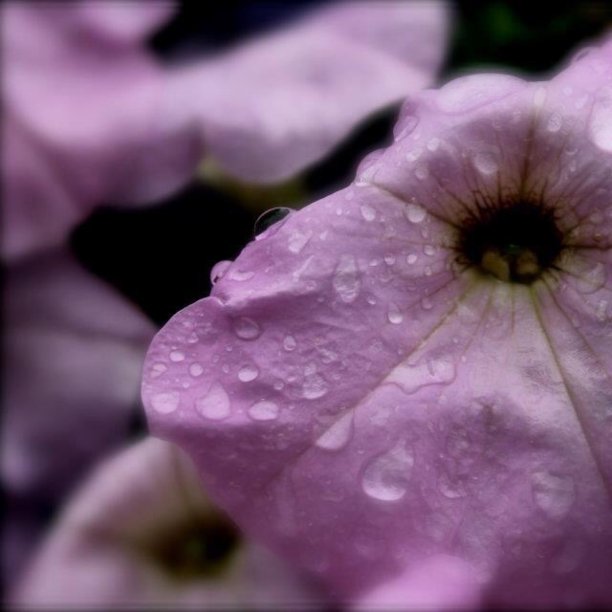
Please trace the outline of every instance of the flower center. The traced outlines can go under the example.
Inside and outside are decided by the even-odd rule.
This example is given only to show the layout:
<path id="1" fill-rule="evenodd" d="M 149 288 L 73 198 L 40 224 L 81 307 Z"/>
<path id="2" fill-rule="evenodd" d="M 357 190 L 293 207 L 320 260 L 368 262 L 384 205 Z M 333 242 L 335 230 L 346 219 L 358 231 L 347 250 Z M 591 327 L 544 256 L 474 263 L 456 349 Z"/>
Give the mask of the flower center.
<path id="1" fill-rule="evenodd" d="M 169 575 L 181 580 L 186 580 L 216 575 L 222 573 L 239 545 L 239 536 L 232 524 L 220 515 L 213 518 L 208 517 L 202 520 L 187 524 L 153 543 L 150 552 L 156 560 Z"/>
<path id="2" fill-rule="evenodd" d="M 475 267 L 485 274 L 492 275 L 502 281 L 529 284 L 539 278 L 541 274 L 553 265 L 562 249 L 562 236 L 555 222 L 554 211 L 539 203 L 524 201 L 517 201 L 494 207 L 480 207 L 478 213 L 464 222 L 458 238 L 457 249 L 463 262 Z"/>

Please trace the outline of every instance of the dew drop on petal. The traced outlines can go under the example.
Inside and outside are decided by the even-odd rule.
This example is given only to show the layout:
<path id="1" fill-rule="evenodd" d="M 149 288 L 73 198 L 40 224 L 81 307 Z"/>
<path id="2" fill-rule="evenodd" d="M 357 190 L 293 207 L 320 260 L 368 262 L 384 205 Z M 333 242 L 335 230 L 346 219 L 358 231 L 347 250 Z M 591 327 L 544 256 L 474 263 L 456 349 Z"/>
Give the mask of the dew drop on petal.
<path id="1" fill-rule="evenodd" d="M 412 203 L 408 203 L 406 207 L 406 215 L 409 221 L 416 224 L 421 223 L 426 217 L 426 210 L 422 207 L 416 204 Z"/>
<path id="2" fill-rule="evenodd" d="M 248 409 L 249 416 L 254 420 L 263 421 L 273 420 L 277 418 L 280 410 L 278 405 L 272 401 L 262 400 L 251 405 Z"/>
<path id="3" fill-rule="evenodd" d="M 208 419 L 215 420 L 220 420 L 229 416 L 231 404 L 228 396 L 224 388 L 218 383 L 213 383 L 207 394 L 196 399 L 195 406 L 200 415 Z"/>
<path id="4" fill-rule="evenodd" d="M 360 210 L 361 210 L 362 217 L 367 221 L 373 221 L 376 217 L 376 213 L 374 209 L 370 206 L 366 204 L 362 205 Z"/>
<path id="5" fill-rule="evenodd" d="M 409 254 L 406 259 L 406 260 L 408 264 L 412 265 L 417 262 L 418 256 L 415 254 Z"/>
<path id="6" fill-rule="evenodd" d="M 175 391 L 168 392 L 161 392 L 151 397 L 151 404 L 153 409 L 162 414 L 168 414 L 173 412 L 178 408 L 180 397 L 179 393 Z"/>
<path id="7" fill-rule="evenodd" d="M 169 357 L 172 362 L 180 362 L 184 360 L 185 359 L 185 355 L 182 351 L 176 350 L 170 352 Z"/>
<path id="8" fill-rule="evenodd" d="M 328 388 L 326 381 L 318 374 L 311 374 L 305 377 L 302 389 L 302 394 L 305 399 L 317 399 L 327 394 Z"/>
<path id="9" fill-rule="evenodd" d="M 283 348 L 287 351 L 291 352 L 292 351 L 297 347 L 297 342 L 296 340 L 293 336 L 289 335 L 283 339 Z"/>
<path id="10" fill-rule="evenodd" d="M 573 480 L 569 477 L 556 475 L 548 471 L 539 471 L 532 474 L 531 479 L 533 499 L 536 505 L 550 517 L 555 519 L 559 519 L 565 516 L 569 511 L 575 499 L 575 489 Z"/>
<path id="11" fill-rule="evenodd" d="M 433 152 L 437 150 L 438 149 L 440 145 L 440 141 L 438 138 L 434 137 L 435 138 L 431 138 L 427 144 L 427 149 Z"/>
<path id="12" fill-rule="evenodd" d="M 419 164 L 418 164 L 415 170 L 415 175 L 419 180 L 423 180 L 427 178 L 429 175 L 429 170 L 426 164 L 422 163 L 421 163 Z"/>
<path id="13" fill-rule="evenodd" d="M 403 320 L 403 316 L 399 308 L 396 304 L 392 303 L 389 306 L 387 316 L 390 323 L 395 324 L 400 324 Z"/>
<path id="14" fill-rule="evenodd" d="M 335 270 L 333 281 L 333 286 L 336 292 L 342 301 L 346 303 L 353 303 L 358 296 L 361 286 L 361 282 L 356 262 L 353 256 L 349 255 L 343 255 Z"/>
<path id="15" fill-rule="evenodd" d="M 433 308 L 433 304 L 431 300 L 428 298 L 423 298 L 421 301 L 421 305 L 424 310 L 430 310 Z"/>
<path id="16" fill-rule="evenodd" d="M 317 447 L 327 450 L 339 450 L 345 446 L 349 441 L 352 435 L 353 421 L 353 413 L 349 411 L 338 419 L 319 436 L 315 443 Z"/>
<path id="17" fill-rule="evenodd" d="M 247 317 L 240 317 L 233 321 L 233 326 L 235 334 L 240 338 L 246 340 L 252 340 L 257 338 L 261 333 L 261 329 L 255 321 Z"/>
<path id="18" fill-rule="evenodd" d="M 258 377 L 259 373 L 258 368 L 253 365 L 248 365 L 242 366 L 238 372 L 238 379 L 242 382 L 249 382 L 254 380 Z"/>
<path id="19" fill-rule="evenodd" d="M 492 153 L 488 152 L 479 152 L 474 155 L 473 162 L 475 167 L 481 174 L 486 175 L 490 175 L 498 171 L 498 165 L 495 157 Z"/>
<path id="20" fill-rule="evenodd" d="M 210 273 L 211 284 L 214 285 L 220 280 L 221 280 L 233 262 L 231 261 L 225 260 L 219 262 L 214 265 Z"/>
<path id="21" fill-rule="evenodd" d="M 167 366 L 163 363 L 159 362 L 154 364 L 153 364 L 151 368 L 151 377 L 153 378 L 157 378 L 167 371 Z"/>
<path id="22" fill-rule="evenodd" d="M 547 130 L 550 132 L 557 132 L 561 129 L 563 121 L 561 115 L 554 113 L 549 118 L 546 124 Z"/>
<path id="23" fill-rule="evenodd" d="M 594 144 L 601 149 L 607 152 L 612 152 L 612 87 L 609 87 L 600 92 L 592 110 L 590 124 L 590 137 Z"/>
<path id="24" fill-rule="evenodd" d="M 414 455 L 404 442 L 399 442 L 389 451 L 374 458 L 365 468 L 362 478 L 362 488 L 369 497 L 383 501 L 396 501 L 402 498 L 406 493 L 414 462 Z"/>
<path id="25" fill-rule="evenodd" d="M 288 240 L 288 248 L 291 253 L 298 254 L 303 250 L 306 245 L 310 240 L 312 236 L 312 232 L 301 232 L 297 230 L 291 234 Z"/>
<path id="26" fill-rule="evenodd" d="M 290 208 L 286 207 L 277 207 L 265 211 L 256 220 L 254 227 L 254 235 L 258 240 L 264 232 L 273 226 L 277 229 L 281 226 L 280 222 L 290 215 L 294 211 Z"/>
<path id="27" fill-rule="evenodd" d="M 255 276 L 255 271 L 247 271 L 236 269 L 231 269 L 228 274 L 228 279 L 236 281 L 241 282 L 249 280 Z"/>
<path id="28" fill-rule="evenodd" d="M 189 367 L 189 371 L 190 375 L 194 377 L 197 377 L 201 376 L 204 370 L 200 363 L 194 362 Z"/>

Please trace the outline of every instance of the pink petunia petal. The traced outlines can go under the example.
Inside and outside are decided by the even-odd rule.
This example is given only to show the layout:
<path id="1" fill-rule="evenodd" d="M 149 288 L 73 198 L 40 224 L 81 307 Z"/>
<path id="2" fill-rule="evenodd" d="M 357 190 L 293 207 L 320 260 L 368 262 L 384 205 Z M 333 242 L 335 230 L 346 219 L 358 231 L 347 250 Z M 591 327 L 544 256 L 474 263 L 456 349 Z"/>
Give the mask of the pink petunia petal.
<path id="1" fill-rule="evenodd" d="M 426 560 L 449 554 L 467 569 L 465 591 L 449 582 L 444 606 L 582 607 L 612 603 L 612 446 L 611 320 L 610 316 L 612 156 L 606 147 L 607 90 L 612 82 L 608 41 L 547 83 L 528 83 L 505 74 L 464 77 L 406 102 L 391 147 L 364 160 L 353 185 L 287 217 L 250 244 L 216 283 L 212 295 L 177 314 L 155 338 L 145 364 L 143 396 L 154 433 L 180 444 L 195 459 L 210 493 L 244 528 L 321 578 L 340 598 L 360 602 L 392 585 L 426 596 L 421 568 Z M 496 211 L 517 208 L 552 212 L 554 232 L 539 239 L 560 242 L 550 262 L 537 250 L 537 274 L 516 278 L 484 258 L 470 261 L 463 242 L 467 229 Z M 526 221 L 516 232 L 529 232 L 532 225 Z"/>
<path id="2" fill-rule="evenodd" d="M 448 25 L 448 7 L 441 2 L 409 3 L 370 3 L 350 2 L 331 9 L 326 8 L 293 27 L 242 46 L 207 64 L 197 64 L 178 73 L 173 87 L 177 104 L 183 108 L 190 108 L 201 124 L 208 151 L 228 173 L 252 182 L 272 182 L 284 179 L 325 155 L 347 135 L 356 124 L 372 112 L 430 84 L 444 56 Z"/>
<path id="3" fill-rule="evenodd" d="M 126 438 L 138 404 L 138 386 L 144 349 L 152 336 L 154 328 L 145 318 L 104 284 L 87 273 L 65 252 L 46 252 L 43 258 L 26 260 L 8 271 L 4 301 L 5 331 L 3 340 L 4 374 L 4 409 L 2 443 L 2 474 L 3 484 L 14 503 L 24 505 L 23 512 L 16 513 L 11 530 L 18 530 L 21 517 L 29 522 L 36 505 L 51 506 L 75 485 L 91 465 Z"/>
<path id="4" fill-rule="evenodd" d="M 221 538 L 224 520 L 202 492 L 194 469 L 189 460 L 172 445 L 149 438 L 110 458 L 99 468 L 67 507 L 53 531 L 49 535 L 12 598 L 13 603 L 22 606 L 50 606 L 68 609 L 111 606 L 195 606 L 199 609 L 237 608 L 264 609 L 281 606 L 296 609 L 322 601 L 312 586 L 264 549 L 255 544 L 237 540 L 225 553 L 226 558 L 203 558 L 184 575 L 164 560 L 169 548 L 174 547 L 176 559 L 181 560 L 181 549 L 187 551 L 188 539 L 199 533 L 202 547 L 215 546 L 215 539 Z M 191 564 L 199 559 L 191 557 Z"/>

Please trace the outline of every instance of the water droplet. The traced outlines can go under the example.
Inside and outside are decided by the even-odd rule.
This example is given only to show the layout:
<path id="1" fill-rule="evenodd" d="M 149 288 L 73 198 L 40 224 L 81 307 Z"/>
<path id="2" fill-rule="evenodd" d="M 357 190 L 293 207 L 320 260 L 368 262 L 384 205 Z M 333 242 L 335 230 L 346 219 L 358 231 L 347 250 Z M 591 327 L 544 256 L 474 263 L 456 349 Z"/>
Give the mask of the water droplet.
<path id="1" fill-rule="evenodd" d="M 409 254 L 406 259 L 406 260 L 408 264 L 412 265 L 416 262 L 418 258 L 416 254 Z"/>
<path id="2" fill-rule="evenodd" d="M 385 263 L 389 266 L 392 266 L 395 262 L 395 257 L 391 255 L 386 255 L 384 258 Z"/>
<path id="3" fill-rule="evenodd" d="M 151 368 L 151 377 L 153 378 L 157 378 L 167 371 L 167 366 L 163 363 L 159 362 L 154 364 L 153 364 Z"/>
<path id="4" fill-rule="evenodd" d="M 416 224 L 421 223 L 425 219 L 427 214 L 425 209 L 417 204 L 413 203 L 408 203 L 406 206 L 406 214 L 409 221 Z"/>
<path id="5" fill-rule="evenodd" d="M 224 388 L 218 383 L 213 383 L 207 394 L 195 400 L 195 406 L 198 412 L 205 418 L 213 420 L 220 420 L 229 416 L 231 404 L 228 396 Z"/>
<path id="6" fill-rule="evenodd" d="M 180 362 L 184 360 L 185 359 L 185 355 L 182 351 L 176 350 L 170 352 L 169 357 L 172 362 Z"/>
<path id="7" fill-rule="evenodd" d="M 593 106 L 590 123 L 590 133 L 591 139 L 596 146 L 607 152 L 612 152 L 612 87 L 607 87 L 598 93 L 597 98 Z"/>
<path id="8" fill-rule="evenodd" d="M 278 417 L 280 410 L 278 405 L 272 401 L 262 400 L 255 403 L 248 408 L 248 415 L 255 420 L 264 421 L 273 420 Z"/>
<path id="9" fill-rule="evenodd" d="M 423 298 L 421 301 L 421 305 L 424 310 L 429 310 L 433 308 L 433 302 L 428 298 Z"/>
<path id="10" fill-rule="evenodd" d="M 400 324 L 403 320 L 403 316 L 398 306 L 394 303 L 390 303 L 387 316 L 390 323 L 395 324 Z"/>
<path id="11" fill-rule="evenodd" d="M 563 121 L 561 115 L 557 113 L 553 113 L 549 118 L 546 125 L 548 132 L 557 132 L 561 129 Z"/>
<path id="12" fill-rule="evenodd" d="M 319 436 L 315 443 L 317 447 L 327 450 L 338 450 L 346 446 L 352 435 L 353 421 L 353 412 L 349 411 L 336 420 L 323 434 Z"/>
<path id="13" fill-rule="evenodd" d="M 151 404 L 153 409 L 162 414 L 168 414 L 173 412 L 178 408 L 180 397 L 179 393 L 175 391 L 168 392 L 162 392 L 151 397 Z"/>
<path id="14" fill-rule="evenodd" d="M 228 272 L 228 278 L 235 281 L 242 282 L 250 279 L 255 276 L 255 271 L 245 271 L 234 268 Z"/>
<path id="15" fill-rule="evenodd" d="M 204 370 L 200 363 L 194 362 L 189 367 L 189 372 L 191 376 L 197 377 L 201 376 Z"/>
<path id="16" fill-rule="evenodd" d="M 297 343 L 294 337 L 290 335 L 289 335 L 284 338 L 283 343 L 283 348 L 287 351 L 293 351 L 297 347 Z"/>
<path id="17" fill-rule="evenodd" d="M 434 137 L 435 138 L 431 138 L 427 144 L 428 151 L 429 150 L 433 152 L 435 151 L 439 148 L 440 144 L 440 140 L 438 138 Z"/>
<path id="18" fill-rule="evenodd" d="M 481 173 L 485 175 L 490 175 L 498 171 L 498 166 L 496 158 L 492 153 L 483 151 L 475 154 L 473 161 L 475 168 Z"/>
<path id="19" fill-rule="evenodd" d="M 423 251 L 426 255 L 431 256 L 435 255 L 436 251 L 435 247 L 434 247 L 431 245 L 426 245 L 423 250 Z"/>
<path id="20" fill-rule="evenodd" d="M 281 221 L 290 215 L 294 211 L 287 207 L 276 207 L 263 212 L 256 221 L 254 227 L 254 235 L 256 239 L 267 230 L 274 225 L 277 225 Z M 279 224 L 276 229 L 280 228 Z"/>
<path id="21" fill-rule="evenodd" d="M 211 284 L 214 285 L 220 280 L 221 280 L 233 262 L 225 260 L 219 262 L 214 265 L 211 271 L 210 276 Z"/>
<path id="22" fill-rule="evenodd" d="M 299 254 L 310 240 L 312 236 L 312 232 L 305 232 L 303 233 L 297 230 L 293 233 L 292 233 L 288 240 L 288 247 L 289 251 L 295 254 Z"/>
<path id="23" fill-rule="evenodd" d="M 429 170 L 426 164 L 422 163 L 418 164 L 415 170 L 415 175 L 419 180 L 423 180 L 427 178 L 429 175 Z"/>
<path id="24" fill-rule="evenodd" d="M 333 286 L 336 292 L 342 301 L 346 303 L 350 303 L 354 302 L 358 295 L 360 290 L 361 282 L 357 265 L 353 256 L 349 255 L 343 255 L 335 270 L 333 281 Z"/>
<path id="25" fill-rule="evenodd" d="M 259 374 L 258 368 L 253 365 L 249 364 L 240 368 L 238 372 L 238 379 L 242 382 L 249 382 L 256 379 Z"/>
<path id="26" fill-rule="evenodd" d="M 361 210 L 362 217 L 367 221 L 373 221 L 376 217 L 376 213 L 374 209 L 370 206 L 366 204 L 362 205 L 360 210 Z"/>
<path id="27" fill-rule="evenodd" d="M 362 487 L 365 493 L 372 498 L 383 501 L 396 501 L 401 499 L 406 493 L 414 462 L 414 457 L 411 451 L 405 443 L 400 441 L 389 451 L 372 459 L 364 471 L 362 479 Z"/>
<path id="28" fill-rule="evenodd" d="M 256 339 L 261 334 L 261 330 L 258 324 L 253 320 L 247 317 L 240 317 L 233 322 L 234 333 L 241 339 L 250 340 Z"/>
<path id="29" fill-rule="evenodd" d="M 548 471 L 539 471 L 532 474 L 531 478 L 533 498 L 536 505 L 550 517 L 554 519 L 559 519 L 565 516 L 569 511 L 575 499 L 575 489 L 573 480 L 569 477 L 556 475 Z"/>
<path id="30" fill-rule="evenodd" d="M 317 399 L 327 394 L 328 388 L 326 381 L 318 374 L 311 374 L 304 379 L 302 390 L 303 397 L 306 399 Z"/>
<path id="31" fill-rule="evenodd" d="M 441 473 L 438 479 L 438 489 L 443 496 L 449 499 L 454 499 L 464 497 L 466 496 L 466 492 L 461 484 L 455 480 L 450 478 L 447 474 Z"/>
<path id="32" fill-rule="evenodd" d="M 443 356 L 435 359 L 431 358 L 423 359 L 416 363 L 402 363 L 395 368 L 388 377 L 388 381 L 398 384 L 407 394 L 411 394 L 424 387 L 431 385 L 446 384 L 452 382 L 456 376 L 456 366 L 454 361 L 448 356 Z"/>

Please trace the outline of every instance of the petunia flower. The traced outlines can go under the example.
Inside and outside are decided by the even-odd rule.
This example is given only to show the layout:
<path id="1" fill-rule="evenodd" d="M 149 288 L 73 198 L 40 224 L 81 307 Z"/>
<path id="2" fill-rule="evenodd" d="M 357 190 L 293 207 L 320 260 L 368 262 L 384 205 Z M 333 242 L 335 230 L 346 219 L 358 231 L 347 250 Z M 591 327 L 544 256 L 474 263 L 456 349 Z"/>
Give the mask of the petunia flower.
<path id="1" fill-rule="evenodd" d="M 276 181 L 295 173 L 330 151 L 357 123 L 373 111 L 431 83 L 441 61 L 447 35 L 447 11 L 444 3 L 349 3 L 326 9 L 278 33 L 187 65 L 164 65 L 145 48 L 146 39 L 169 17 L 175 5 L 161 1 L 112 3 L 89 0 L 82 2 L 7 2 L 2 8 L 4 134 L 2 166 L 5 202 L 3 253 L 12 258 L 58 242 L 99 203 L 143 203 L 161 199 L 191 180 L 204 154 L 213 156 L 222 168 L 237 177 L 257 182 Z"/>
<path id="2" fill-rule="evenodd" d="M 166 606 L 173 608 L 195 606 L 199 609 L 276 609 L 281 606 L 302 609 L 306 605 L 322 604 L 321 596 L 309 582 L 259 545 L 244 541 L 232 523 L 212 506 L 199 485 L 196 472 L 190 461 L 175 446 L 149 437 L 107 459 L 84 485 L 64 511 L 17 588 L 11 595 L 11 603 L 21 607 L 49 606 L 65 609 Z"/>
<path id="3" fill-rule="evenodd" d="M 101 281 L 88 274 L 67 252 L 57 250 L 24 260 L 8 268 L 3 299 L 4 329 L 2 344 L 3 370 L 3 413 L 0 469 L 6 498 L 5 534 L 3 540 L 3 569 L 6 583 L 10 584 L 19 573 L 58 504 L 100 458 L 124 442 L 138 414 L 138 387 L 145 349 L 155 330 L 144 316 Z"/>
<path id="4" fill-rule="evenodd" d="M 462 607 L 584 607 L 612 605 L 612 256 L 612 40 L 584 52 L 550 81 L 531 83 L 510 75 L 484 74 L 463 77 L 407 100 L 397 126 L 395 143 L 365 159 L 352 185 L 286 217 L 257 237 L 231 265 L 218 269 L 212 295 L 179 312 L 156 336 L 145 363 L 143 395 L 153 433 L 178 444 L 192 456 L 211 495 L 243 529 L 318 576 L 336 598 L 370 609 L 375 603 L 456 609 Z"/>

